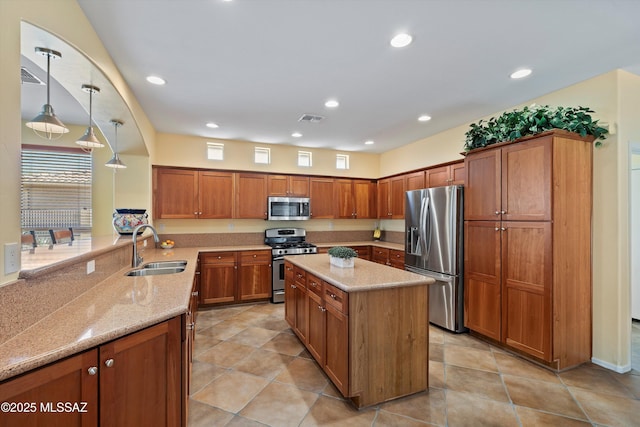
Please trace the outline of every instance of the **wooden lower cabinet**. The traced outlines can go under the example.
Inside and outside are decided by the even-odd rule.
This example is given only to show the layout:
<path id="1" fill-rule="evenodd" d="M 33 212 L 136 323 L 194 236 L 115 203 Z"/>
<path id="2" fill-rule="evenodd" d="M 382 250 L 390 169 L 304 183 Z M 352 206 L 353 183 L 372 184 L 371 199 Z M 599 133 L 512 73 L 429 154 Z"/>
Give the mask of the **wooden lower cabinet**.
<path id="1" fill-rule="evenodd" d="M 342 395 L 351 399 L 356 407 L 362 408 L 428 389 L 428 313 L 427 286 L 390 288 L 348 293 L 286 261 L 285 268 L 291 268 L 295 275 L 285 276 L 285 319 Z M 295 273 L 301 271 L 306 283 L 304 292 L 300 291 L 300 277 Z"/>
<path id="2" fill-rule="evenodd" d="M 373 246 L 371 256 L 371 261 L 381 264 L 391 266 L 395 268 L 404 269 L 404 251 L 392 249 L 377 247 Z"/>
<path id="3" fill-rule="evenodd" d="M 186 391 L 182 387 L 182 365 L 183 343 L 181 331 L 182 317 L 178 316 L 172 319 L 79 354 L 8 380 L 0 384 L 0 401 L 19 404 L 34 403 L 34 413 L 3 413 L 0 419 L 0 426 L 114 426 L 122 427 L 147 425 L 172 427 L 183 425 L 182 404 Z M 72 406 L 63 406 L 68 401 Z M 64 402 L 61 409 L 58 402 Z M 66 408 L 74 409 L 69 413 Z"/>
<path id="4" fill-rule="evenodd" d="M 271 279 L 272 273 L 271 250 L 259 250 L 257 251 L 220 252 L 201 253 L 200 258 L 201 279 L 199 300 L 201 305 L 224 304 L 270 299 L 271 295 Z"/>

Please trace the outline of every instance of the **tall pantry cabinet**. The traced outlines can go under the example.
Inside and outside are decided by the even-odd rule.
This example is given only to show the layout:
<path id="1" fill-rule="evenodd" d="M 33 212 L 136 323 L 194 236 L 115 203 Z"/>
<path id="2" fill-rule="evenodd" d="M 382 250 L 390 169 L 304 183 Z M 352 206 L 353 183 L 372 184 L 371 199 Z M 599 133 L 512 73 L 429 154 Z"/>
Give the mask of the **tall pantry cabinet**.
<path id="1" fill-rule="evenodd" d="M 582 138 L 576 134 L 563 131 L 551 131 L 514 142 L 497 144 L 470 152 L 465 159 L 466 178 L 465 201 L 465 325 L 473 332 L 493 339 L 522 354 L 530 356 L 555 369 L 564 369 L 591 360 L 591 225 L 592 197 L 592 138 Z"/>

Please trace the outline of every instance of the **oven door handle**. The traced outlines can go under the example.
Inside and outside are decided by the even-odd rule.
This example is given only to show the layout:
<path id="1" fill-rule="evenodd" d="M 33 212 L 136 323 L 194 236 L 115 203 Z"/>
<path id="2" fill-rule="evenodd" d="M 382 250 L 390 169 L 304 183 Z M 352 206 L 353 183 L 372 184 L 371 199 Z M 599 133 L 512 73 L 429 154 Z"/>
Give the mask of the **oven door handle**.
<path id="1" fill-rule="evenodd" d="M 274 257 L 273 256 L 272 261 L 279 261 L 284 260 L 284 256 L 280 256 L 278 257 Z"/>

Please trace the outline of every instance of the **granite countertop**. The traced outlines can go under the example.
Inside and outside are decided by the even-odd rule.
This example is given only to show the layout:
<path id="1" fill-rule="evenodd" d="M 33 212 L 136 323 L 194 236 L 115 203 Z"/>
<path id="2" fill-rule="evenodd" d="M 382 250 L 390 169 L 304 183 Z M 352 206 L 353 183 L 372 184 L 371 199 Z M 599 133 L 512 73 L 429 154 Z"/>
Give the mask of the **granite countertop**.
<path id="1" fill-rule="evenodd" d="M 391 249 L 404 251 L 404 245 L 402 244 L 380 241 L 357 241 L 355 242 L 352 241 L 348 242 L 342 242 L 320 243 L 315 243 L 320 248 L 324 248 L 336 246 L 344 246 L 348 247 L 359 246 L 374 246 Z"/>
<path id="2" fill-rule="evenodd" d="M 18 334 L 0 344 L 0 381 L 94 347 L 169 319 L 187 312 L 199 252 L 212 252 L 252 250 L 271 250 L 269 246 L 262 244 L 257 245 L 174 248 L 169 250 L 144 248 L 144 263 L 162 260 L 188 260 L 185 271 L 176 274 L 132 277 L 124 275 L 131 267 L 125 267 Z M 430 283 L 428 278 L 400 270 L 357 259 L 355 269 L 335 271 L 329 265 L 326 254 L 290 257 L 291 259 L 326 281 L 350 292 L 378 287 L 406 286 Z M 95 257 L 97 253 L 105 252 L 131 243 L 131 237 L 94 239 L 84 244 L 76 241 L 72 250 L 77 251 L 75 258 L 54 260 L 53 264 L 43 265 L 34 257 L 31 268 L 21 271 L 20 277 L 25 279 L 56 273 L 61 267 Z M 402 250 L 402 245 L 384 242 L 355 242 L 321 243 L 319 247 L 372 245 Z M 148 234 L 137 239 L 149 238 Z"/>
<path id="3" fill-rule="evenodd" d="M 298 266 L 325 281 L 347 292 L 367 291 L 376 289 L 431 284 L 435 283 L 434 279 L 392 267 L 361 259 L 354 258 L 354 268 L 342 268 L 331 265 L 327 254 L 306 255 L 284 256 L 286 260 Z"/>

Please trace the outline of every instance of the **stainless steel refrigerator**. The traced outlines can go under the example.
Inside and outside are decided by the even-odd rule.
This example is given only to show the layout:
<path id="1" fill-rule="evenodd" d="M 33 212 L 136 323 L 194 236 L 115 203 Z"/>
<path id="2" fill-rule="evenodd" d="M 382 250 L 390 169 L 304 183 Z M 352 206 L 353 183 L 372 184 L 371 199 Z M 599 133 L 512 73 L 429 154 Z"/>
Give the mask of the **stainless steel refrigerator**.
<path id="1" fill-rule="evenodd" d="M 445 186 L 406 192 L 405 217 L 406 242 L 405 249 L 405 268 L 410 271 L 434 278 L 437 282 L 429 287 L 429 319 L 431 323 L 455 332 L 464 332 L 463 307 L 463 186 Z"/>

